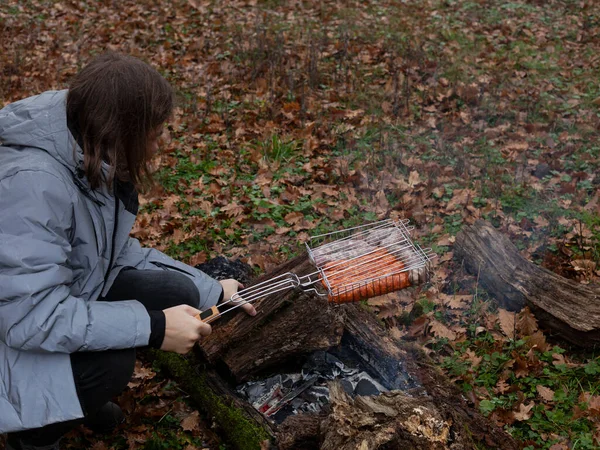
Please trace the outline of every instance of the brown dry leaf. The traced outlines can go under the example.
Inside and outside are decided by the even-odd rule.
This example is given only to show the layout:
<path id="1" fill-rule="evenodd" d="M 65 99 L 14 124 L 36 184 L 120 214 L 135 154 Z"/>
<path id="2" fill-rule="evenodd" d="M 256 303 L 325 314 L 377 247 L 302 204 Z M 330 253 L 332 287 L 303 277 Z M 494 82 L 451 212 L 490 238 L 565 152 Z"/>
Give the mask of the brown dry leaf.
<path id="1" fill-rule="evenodd" d="M 508 338 L 515 339 L 516 314 L 514 312 L 510 312 L 504 309 L 499 308 L 498 313 L 498 320 L 502 331 Z"/>
<path id="2" fill-rule="evenodd" d="M 525 405 L 524 403 L 520 403 L 518 411 L 515 412 L 514 416 L 515 420 L 520 421 L 528 420 L 531 417 L 532 413 L 531 411 L 535 405 L 536 404 L 532 401 L 529 405 Z"/>
<path id="3" fill-rule="evenodd" d="M 304 215 L 302 213 L 298 212 L 292 212 L 287 214 L 284 218 L 285 221 L 293 225 L 297 224 L 298 223 L 304 219 Z"/>
<path id="4" fill-rule="evenodd" d="M 109 448 L 105 442 L 103 441 L 96 441 L 90 448 L 90 450 L 109 450 Z"/>
<path id="5" fill-rule="evenodd" d="M 523 151 L 528 149 L 529 148 L 529 144 L 525 141 L 510 141 L 505 145 L 503 146 L 502 150 L 506 152 L 515 151 Z"/>
<path id="6" fill-rule="evenodd" d="M 439 297 L 443 305 L 444 305 L 452 309 L 464 309 L 469 307 L 469 305 L 473 298 L 473 295 L 449 295 L 440 293 Z"/>
<path id="7" fill-rule="evenodd" d="M 220 209 L 220 211 L 225 213 L 227 216 L 231 218 L 239 216 L 244 213 L 244 207 L 240 205 L 235 202 L 233 202 L 226 205 Z"/>
<path id="8" fill-rule="evenodd" d="M 516 357 L 514 364 L 515 364 L 514 369 L 514 373 L 517 378 L 522 378 L 528 375 L 529 375 L 529 371 L 528 364 L 527 360 L 524 359 L 519 356 Z"/>
<path id="9" fill-rule="evenodd" d="M 453 252 L 448 252 L 440 256 L 438 260 L 440 264 L 446 262 L 451 261 L 453 258 Z"/>
<path id="10" fill-rule="evenodd" d="M 411 171 L 409 175 L 408 183 L 410 188 L 412 188 L 417 184 L 420 182 L 420 177 L 418 172 L 416 171 Z"/>
<path id="11" fill-rule="evenodd" d="M 482 357 L 478 356 L 470 349 L 468 349 L 462 356 L 463 359 L 469 361 L 471 364 L 473 368 L 474 368 L 478 367 L 482 360 Z"/>
<path id="12" fill-rule="evenodd" d="M 530 336 L 527 341 L 527 345 L 531 348 L 536 348 L 542 352 L 548 350 L 549 346 L 547 342 L 543 333 L 538 330 Z"/>
<path id="13" fill-rule="evenodd" d="M 204 252 L 199 252 L 191 257 L 189 261 L 189 265 L 194 266 L 201 264 L 207 261 L 207 254 Z"/>
<path id="14" fill-rule="evenodd" d="M 429 321 L 428 316 L 422 315 L 413 321 L 413 322 L 408 329 L 408 336 L 412 337 L 416 337 L 424 334 L 425 328 Z"/>
<path id="15" fill-rule="evenodd" d="M 493 389 L 496 394 L 502 394 L 506 392 L 510 389 L 510 385 L 505 382 L 507 381 L 502 379 L 497 382 L 495 389 Z"/>
<path id="16" fill-rule="evenodd" d="M 446 211 L 451 211 L 457 208 L 466 206 L 469 201 L 475 196 L 475 191 L 471 189 L 458 189 L 453 192 L 453 197 L 448 203 L 446 207 Z"/>
<path id="17" fill-rule="evenodd" d="M 561 443 L 563 442 L 559 443 L 556 443 L 552 445 L 549 449 L 550 450 L 569 450 L 569 446 L 565 443 Z"/>
<path id="18" fill-rule="evenodd" d="M 388 330 L 393 339 L 402 339 L 407 333 L 407 331 L 403 330 L 401 330 L 397 327 L 393 326 L 395 327 L 392 327 Z"/>
<path id="19" fill-rule="evenodd" d="M 543 216 L 539 215 L 534 218 L 534 222 L 539 226 L 541 227 L 545 227 L 549 226 L 549 221 L 546 220 Z"/>
<path id="20" fill-rule="evenodd" d="M 456 333 L 440 322 L 434 319 L 431 322 L 431 327 L 430 331 L 436 336 L 442 338 L 446 338 L 452 341 L 456 339 L 457 335 Z"/>
<path id="21" fill-rule="evenodd" d="M 184 418 L 181 422 L 181 426 L 184 431 L 200 431 L 199 411 L 194 411 Z"/>
<path id="22" fill-rule="evenodd" d="M 596 395 L 592 396 L 591 396 L 588 402 L 588 412 L 592 415 L 596 416 L 600 416 L 600 396 Z"/>
<path id="23" fill-rule="evenodd" d="M 452 236 L 448 234 L 446 234 L 439 239 L 437 243 L 438 246 L 450 246 L 454 244 L 455 240 L 455 236 Z"/>
<path id="24" fill-rule="evenodd" d="M 390 293 L 368 299 L 367 302 L 369 306 L 374 306 L 376 307 L 389 304 L 410 305 L 414 301 L 411 295 L 408 290 L 402 290 Z"/>
<path id="25" fill-rule="evenodd" d="M 553 355 L 552 353 L 553 360 L 554 358 L 553 365 L 556 366 L 563 365 L 567 365 L 567 363 L 563 355 L 562 354 L 554 353 Z"/>
<path id="26" fill-rule="evenodd" d="M 375 203 L 378 210 L 384 212 L 388 210 L 390 206 L 386 196 L 383 190 L 381 190 L 376 193 L 375 198 Z"/>
<path id="27" fill-rule="evenodd" d="M 393 303 L 387 303 L 379 307 L 379 311 L 377 315 L 380 319 L 385 319 L 401 315 L 404 311 L 403 307 L 397 304 Z"/>
<path id="28" fill-rule="evenodd" d="M 546 387 L 541 385 L 536 385 L 536 389 L 538 393 L 542 399 L 548 402 L 552 401 L 554 396 L 554 391 Z"/>
<path id="29" fill-rule="evenodd" d="M 597 265 L 595 261 L 586 259 L 578 259 L 580 260 L 575 260 L 571 261 L 571 264 L 577 272 L 578 271 L 593 272 L 596 268 Z"/>
<path id="30" fill-rule="evenodd" d="M 538 325 L 536 319 L 528 307 L 526 307 L 517 315 L 517 330 L 521 336 L 531 336 L 534 332 L 538 330 Z"/>
<path id="31" fill-rule="evenodd" d="M 134 371 L 132 378 L 141 380 L 144 379 L 151 379 L 155 377 L 156 373 L 150 368 L 143 366 L 141 362 L 138 360 L 136 360 Z"/>

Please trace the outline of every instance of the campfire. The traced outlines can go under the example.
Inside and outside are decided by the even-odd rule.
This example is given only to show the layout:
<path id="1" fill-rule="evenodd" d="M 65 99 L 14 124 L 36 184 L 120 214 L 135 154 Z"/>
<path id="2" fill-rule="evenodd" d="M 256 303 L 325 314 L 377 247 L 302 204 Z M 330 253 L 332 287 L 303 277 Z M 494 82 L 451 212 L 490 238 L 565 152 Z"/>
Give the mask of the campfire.
<path id="1" fill-rule="evenodd" d="M 312 353 L 305 360 L 299 371 L 274 375 L 237 386 L 236 391 L 240 397 L 251 404 L 258 411 L 278 424 L 291 415 L 306 413 L 320 413 L 330 402 L 329 383 L 335 380 L 339 381 L 344 391 L 351 397 L 375 395 L 394 389 L 406 389 L 416 387 L 398 361 L 394 362 L 395 379 L 391 381 L 384 379 L 379 372 L 383 368 L 366 364 L 351 347 L 350 341 L 342 343 L 340 347 Z"/>

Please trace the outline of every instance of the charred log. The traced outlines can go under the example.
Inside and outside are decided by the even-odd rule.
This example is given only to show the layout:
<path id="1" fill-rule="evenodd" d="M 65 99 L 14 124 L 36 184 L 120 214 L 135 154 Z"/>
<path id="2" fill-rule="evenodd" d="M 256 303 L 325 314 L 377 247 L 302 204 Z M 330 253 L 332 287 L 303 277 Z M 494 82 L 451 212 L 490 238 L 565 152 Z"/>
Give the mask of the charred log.
<path id="1" fill-rule="evenodd" d="M 478 277 L 478 281 L 484 289 L 494 296 L 502 307 L 514 311 L 528 305 L 542 326 L 554 332 L 574 344 L 586 347 L 597 345 L 600 341 L 600 289 L 574 282 L 526 260 L 506 236 L 497 231 L 490 223 L 480 220 L 457 235 L 455 245 L 455 256 L 463 261 L 468 271 Z"/>

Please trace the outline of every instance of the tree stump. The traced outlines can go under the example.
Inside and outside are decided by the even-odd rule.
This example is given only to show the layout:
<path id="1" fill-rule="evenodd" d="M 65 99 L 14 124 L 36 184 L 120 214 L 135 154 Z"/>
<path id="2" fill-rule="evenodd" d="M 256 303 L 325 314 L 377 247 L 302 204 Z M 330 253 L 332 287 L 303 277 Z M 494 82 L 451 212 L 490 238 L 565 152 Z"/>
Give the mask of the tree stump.
<path id="1" fill-rule="evenodd" d="M 236 416 L 241 420 L 237 425 L 225 427 L 224 433 L 234 447 L 240 449 L 269 448 L 263 439 L 270 435 L 270 446 L 281 450 L 302 449 L 472 449 L 477 441 L 494 448 L 513 449 L 520 448 L 509 435 L 469 407 L 462 395 L 415 345 L 392 339 L 378 320 L 360 304 L 334 306 L 315 294 L 296 289 L 291 291 L 268 296 L 255 304 L 258 314 L 254 318 L 240 312 L 224 316 L 213 324 L 213 333 L 201 342 L 195 354 L 187 358 L 176 357 L 178 364 L 185 362 L 192 373 L 187 382 L 202 379 L 203 385 L 196 391 L 188 390 L 219 426 Z M 350 349 L 390 391 L 378 395 L 349 397 L 336 381 L 330 384 L 330 406 L 318 414 L 304 413 L 287 417 L 282 423 L 277 424 L 264 417 L 234 393 L 233 386 L 256 377 L 282 373 L 316 351 L 333 349 L 341 347 Z M 292 260 L 256 282 L 290 271 L 301 276 L 314 270 L 305 255 Z M 216 402 L 211 394 L 220 400 L 219 410 L 215 413 L 209 404 Z M 240 437 L 236 427 L 247 427 L 251 430 Z M 236 413 L 222 412 L 223 406 L 235 408 Z M 167 369 L 173 363 L 165 362 Z"/>
<path id="2" fill-rule="evenodd" d="M 454 248 L 455 256 L 463 261 L 468 271 L 478 277 L 478 281 L 485 290 L 495 297 L 501 306 L 512 311 L 519 310 L 528 305 L 542 326 L 554 332 L 574 344 L 585 347 L 590 347 L 600 343 L 600 289 L 578 283 L 560 276 L 544 268 L 539 267 L 523 258 L 507 237 L 499 232 L 488 222 L 479 219 L 474 225 L 466 227 L 457 235 Z"/>

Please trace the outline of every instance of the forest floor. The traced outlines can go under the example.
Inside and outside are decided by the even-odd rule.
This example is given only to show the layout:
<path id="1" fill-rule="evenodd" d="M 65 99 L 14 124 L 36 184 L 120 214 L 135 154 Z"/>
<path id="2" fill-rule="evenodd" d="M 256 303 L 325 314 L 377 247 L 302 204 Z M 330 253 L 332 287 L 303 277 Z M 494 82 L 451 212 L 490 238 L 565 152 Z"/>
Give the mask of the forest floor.
<path id="1" fill-rule="evenodd" d="M 132 234 L 146 244 L 195 265 L 219 254 L 242 259 L 262 272 L 300 252 L 309 236 L 389 217 L 411 219 L 418 242 L 438 253 L 431 282 L 422 288 L 375 298 L 367 302 L 395 336 L 419 340 L 480 410 L 522 442 L 525 449 L 600 449 L 600 357 L 571 347 L 540 330 L 528 310 L 515 314 L 500 309 L 453 257 L 453 241 L 463 226 L 483 217 L 508 235 L 528 260 L 582 283 L 598 283 L 600 276 L 600 141 L 600 2 L 593 0 L 423 0 L 419 1 L 185 0 L 6 0 L 0 3 L 0 106 L 46 90 L 63 88 L 91 56 L 110 49 L 141 57 L 156 66 L 177 90 L 178 107 L 166 130 L 162 153 L 154 160 L 160 187 L 143 195 L 141 213 Z M 198 416 L 177 384 L 141 363 L 122 401 L 129 422 L 110 436 L 95 436 L 78 429 L 63 442 L 65 448 L 163 449 L 228 448 L 210 420 Z M 416 307 L 423 314 L 410 324 L 404 318 Z"/>

